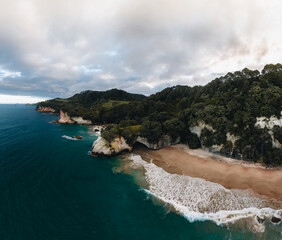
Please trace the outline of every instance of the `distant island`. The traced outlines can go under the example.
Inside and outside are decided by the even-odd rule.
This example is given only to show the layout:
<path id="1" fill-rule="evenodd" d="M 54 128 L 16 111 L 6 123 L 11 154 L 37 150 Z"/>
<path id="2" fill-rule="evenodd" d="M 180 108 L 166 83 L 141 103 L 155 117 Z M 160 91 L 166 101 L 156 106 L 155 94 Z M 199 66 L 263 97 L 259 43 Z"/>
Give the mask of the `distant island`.
<path id="1" fill-rule="evenodd" d="M 92 154 L 113 156 L 123 151 L 131 151 L 136 144 L 142 144 L 151 149 L 158 149 L 179 143 L 187 144 L 190 149 L 202 148 L 209 151 L 233 158 L 275 166 L 282 165 L 282 64 L 267 64 L 262 71 L 245 69 L 217 78 L 204 86 L 179 86 L 169 87 L 148 97 L 140 94 L 132 94 L 122 90 L 114 89 L 106 91 L 85 91 L 66 99 L 57 98 L 38 103 L 36 109 L 37 111 L 50 112 L 60 115 L 59 123 L 105 125 L 101 135 L 93 145 Z"/>

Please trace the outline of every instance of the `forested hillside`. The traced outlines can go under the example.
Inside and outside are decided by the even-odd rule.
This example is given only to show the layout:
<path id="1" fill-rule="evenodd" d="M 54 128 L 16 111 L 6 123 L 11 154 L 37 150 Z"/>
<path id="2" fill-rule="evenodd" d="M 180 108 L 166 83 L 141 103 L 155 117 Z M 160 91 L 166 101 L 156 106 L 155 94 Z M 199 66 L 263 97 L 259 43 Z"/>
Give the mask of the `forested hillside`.
<path id="1" fill-rule="evenodd" d="M 132 94 L 122 90 L 113 89 L 106 91 L 92 91 L 90 90 L 84 91 L 66 99 L 57 98 L 50 100 L 38 103 L 37 106 L 50 107 L 54 109 L 58 114 L 60 110 L 62 110 L 67 113 L 71 116 L 80 116 L 93 122 L 101 123 L 101 117 L 105 111 L 107 111 L 120 105 L 127 104 L 134 101 L 138 101 L 147 98 L 143 95 L 139 94 Z"/>
<path id="2" fill-rule="evenodd" d="M 137 136 L 142 136 L 147 138 L 149 142 L 157 142 L 160 137 L 165 134 L 169 135 L 174 139 L 181 136 L 181 142 L 186 143 L 192 148 L 218 146 L 219 152 L 232 157 L 275 165 L 282 164 L 282 152 L 281 147 L 282 139 L 282 128 L 278 125 L 270 129 L 262 128 L 257 125 L 257 117 L 275 117 L 280 121 L 282 108 L 282 64 L 270 64 L 265 66 L 262 72 L 246 69 L 232 73 L 228 73 L 224 76 L 216 79 L 204 86 L 178 86 L 167 88 L 146 98 L 144 96 L 125 93 L 117 98 L 94 95 L 88 96 L 88 91 L 78 94 L 67 100 L 57 99 L 40 104 L 58 109 L 62 109 L 72 115 L 82 116 L 96 123 L 108 123 L 112 124 L 103 132 L 102 136 L 109 141 L 118 134 L 124 136 L 129 143 L 133 143 Z M 204 126 L 198 136 L 193 132 L 193 128 L 200 125 Z"/>

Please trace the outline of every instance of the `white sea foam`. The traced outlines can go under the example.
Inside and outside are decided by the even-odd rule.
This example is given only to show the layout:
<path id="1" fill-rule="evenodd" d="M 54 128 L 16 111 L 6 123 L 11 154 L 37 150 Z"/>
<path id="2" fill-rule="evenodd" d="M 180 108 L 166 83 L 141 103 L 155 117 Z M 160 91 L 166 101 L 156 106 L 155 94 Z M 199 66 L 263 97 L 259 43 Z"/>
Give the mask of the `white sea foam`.
<path id="1" fill-rule="evenodd" d="M 66 139 L 75 141 L 79 139 L 77 139 L 66 135 L 63 135 L 62 138 L 66 138 Z"/>
<path id="2" fill-rule="evenodd" d="M 264 232 L 264 224 L 259 224 L 256 220 L 256 216 L 263 218 L 270 218 L 274 215 L 281 217 L 282 213 L 282 209 L 275 209 L 269 208 L 269 202 L 265 199 L 254 196 L 251 192 L 244 190 L 230 190 L 225 188 L 219 184 L 207 181 L 203 179 L 168 173 L 161 168 L 152 163 L 148 163 L 142 159 L 139 155 L 131 155 L 132 162 L 131 167 L 136 168 L 145 168 L 145 178 L 149 185 L 149 189 L 145 191 L 151 194 L 174 207 L 179 212 L 185 216 L 190 222 L 196 221 L 213 220 L 217 225 L 233 223 L 240 219 L 249 218 L 253 220 L 253 230 L 259 232 Z"/>

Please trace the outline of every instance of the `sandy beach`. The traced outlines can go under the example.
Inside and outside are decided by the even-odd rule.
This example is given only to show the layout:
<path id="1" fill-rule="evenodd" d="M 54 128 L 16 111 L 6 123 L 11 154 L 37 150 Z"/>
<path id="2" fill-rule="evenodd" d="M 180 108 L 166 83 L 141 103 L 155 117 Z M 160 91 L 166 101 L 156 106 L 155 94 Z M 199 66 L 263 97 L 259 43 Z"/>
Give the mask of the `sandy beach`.
<path id="1" fill-rule="evenodd" d="M 202 178 L 208 181 L 218 183 L 229 189 L 250 189 L 255 193 L 282 201 L 282 169 L 267 169 L 258 164 L 252 164 L 241 161 L 223 157 L 210 153 L 200 149 L 194 150 L 189 149 L 186 145 L 180 144 L 168 147 L 155 151 L 144 148 L 138 148 L 133 151 L 147 161 L 151 161 L 158 166 L 163 168 L 167 172 L 193 177 Z"/>

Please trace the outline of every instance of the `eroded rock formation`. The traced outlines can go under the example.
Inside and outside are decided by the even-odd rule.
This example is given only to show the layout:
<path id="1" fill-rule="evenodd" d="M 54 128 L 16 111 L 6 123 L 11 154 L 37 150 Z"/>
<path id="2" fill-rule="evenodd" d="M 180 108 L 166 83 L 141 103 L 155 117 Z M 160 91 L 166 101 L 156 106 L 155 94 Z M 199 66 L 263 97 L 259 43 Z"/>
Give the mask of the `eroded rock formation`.
<path id="1" fill-rule="evenodd" d="M 47 107 L 38 106 L 37 111 L 40 112 L 49 112 L 54 113 L 55 111 L 53 108 Z"/>
<path id="2" fill-rule="evenodd" d="M 71 119 L 67 112 L 64 113 L 61 109 L 60 112 L 60 120 L 59 118 L 58 123 L 69 124 L 75 124 L 76 122 Z"/>
<path id="3" fill-rule="evenodd" d="M 126 151 L 131 151 L 133 147 L 127 144 L 125 139 L 121 136 L 118 136 L 112 141 L 110 143 L 100 136 L 99 136 L 97 140 L 94 142 L 92 147 L 92 151 L 91 151 L 93 155 L 98 155 L 111 156 L 116 155 L 121 152 Z"/>

